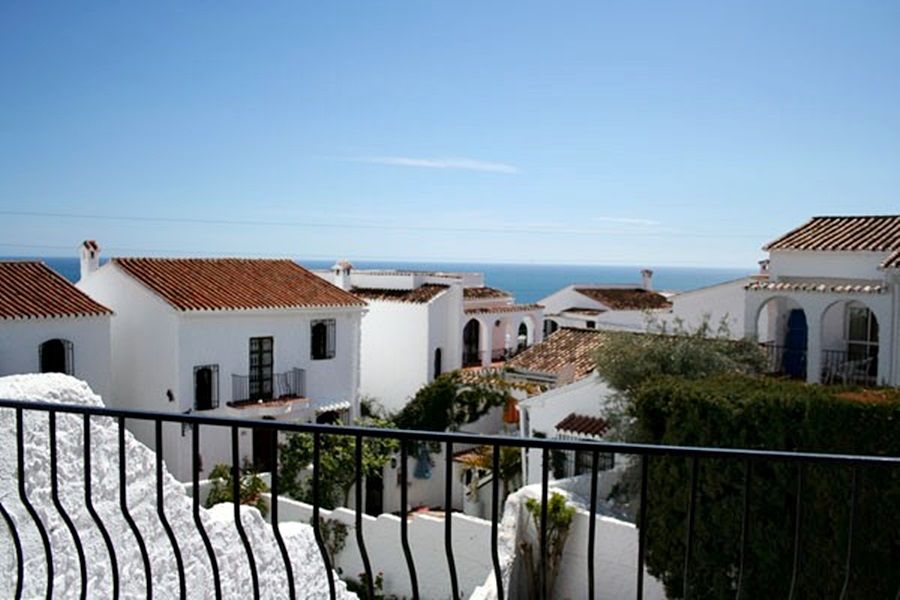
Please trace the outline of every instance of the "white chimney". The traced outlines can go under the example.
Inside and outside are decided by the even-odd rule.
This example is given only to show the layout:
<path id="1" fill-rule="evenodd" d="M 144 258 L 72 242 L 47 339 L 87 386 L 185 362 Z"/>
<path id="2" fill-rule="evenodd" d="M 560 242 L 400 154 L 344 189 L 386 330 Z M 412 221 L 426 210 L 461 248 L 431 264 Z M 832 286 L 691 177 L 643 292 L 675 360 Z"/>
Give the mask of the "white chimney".
<path id="1" fill-rule="evenodd" d="M 651 292 L 653 288 L 652 283 L 652 279 L 654 272 L 650 269 L 641 269 L 642 285 L 643 289 Z"/>
<path id="2" fill-rule="evenodd" d="M 95 271 L 99 268 L 99 262 L 100 248 L 96 241 L 92 240 L 86 240 L 81 244 L 80 251 L 80 279 L 84 280 L 87 276 Z"/>
<path id="3" fill-rule="evenodd" d="M 344 290 L 348 290 L 352 287 L 351 282 L 351 278 L 352 264 L 345 260 L 339 260 L 332 268 L 332 272 L 334 276 L 333 283 L 337 286 Z"/>

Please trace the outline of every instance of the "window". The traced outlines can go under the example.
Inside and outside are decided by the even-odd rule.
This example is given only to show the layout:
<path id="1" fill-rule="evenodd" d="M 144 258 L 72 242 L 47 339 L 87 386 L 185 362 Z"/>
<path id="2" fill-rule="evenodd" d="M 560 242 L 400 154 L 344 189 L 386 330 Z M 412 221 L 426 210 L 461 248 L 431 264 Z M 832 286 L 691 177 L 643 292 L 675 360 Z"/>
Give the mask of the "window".
<path id="1" fill-rule="evenodd" d="M 518 329 L 517 338 L 517 349 L 520 350 L 527 348 L 528 344 L 528 325 L 524 322 L 519 325 Z"/>
<path id="2" fill-rule="evenodd" d="M 558 330 L 559 326 L 557 322 L 551 319 L 546 319 L 543 325 L 543 329 L 544 337 L 548 337 L 553 333 Z"/>
<path id="3" fill-rule="evenodd" d="M 847 323 L 847 356 L 849 361 L 869 361 L 870 376 L 876 374 L 879 339 L 879 329 L 877 319 L 871 311 L 864 306 L 856 304 L 849 304 L 846 317 Z"/>
<path id="4" fill-rule="evenodd" d="M 591 472 L 592 462 L 592 452 L 588 451 L 576 451 L 574 454 L 574 471 L 573 475 L 579 475 Z M 614 466 L 614 453 L 600 453 L 598 456 L 598 471 L 604 471 L 611 470 Z"/>
<path id="5" fill-rule="evenodd" d="M 596 329 L 596 321 L 590 320 L 585 323 L 587 329 Z"/>
<path id="6" fill-rule="evenodd" d="M 332 359 L 335 355 L 335 334 L 336 324 L 334 319 L 326 319 L 322 320 L 314 320 L 311 324 L 311 358 L 315 360 Z"/>
<path id="7" fill-rule="evenodd" d="M 73 345 L 71 341 L 60 339 L 52 339 L 42 343 L 39 347 L 39 360 L 41 373 L 62 373 L 70 375 L 74 375 L 74 368 Z"/>
<path id="8" fill-rule="evenodd" d="M 274 342 L 272 337 L 256 337 L 249 340 L 249 400 L 264 400 L 273 398 L 273 371 L 274 359 L 273 354 Z"/>
<path id="9" fill-rule="evenodd" d="M 437 378 L 442 372 L 442 352 L 441 348 L 436 348 L 434 354 L 434 364 L 433 368 L 434 378 Z"/>
<path id="10" fill-rule="evenodd" d="M 219 398 L 218 365 L 194 366 L 194 409 L 198 411 L 209 410 L 219 407 Z"/>

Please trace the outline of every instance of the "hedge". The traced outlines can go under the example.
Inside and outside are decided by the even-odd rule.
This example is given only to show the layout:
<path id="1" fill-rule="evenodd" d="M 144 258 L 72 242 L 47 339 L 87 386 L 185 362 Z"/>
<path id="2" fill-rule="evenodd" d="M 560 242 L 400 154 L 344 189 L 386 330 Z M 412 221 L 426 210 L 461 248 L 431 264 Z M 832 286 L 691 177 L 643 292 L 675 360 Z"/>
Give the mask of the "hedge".
<path id="1" fill-rule="evenodd" d="M 637 389 L 632 406 L 638 442 L 661 444 L 900 456 L 900 390 L 851 390 L 752 377 L 730 376 L 703 380 L 666 378 L 650 381 Z M 794 598 L 839 598 L 845 581 L 852 469 L 836 465 L 808 465 L 802 468 L 800 551 Z M 744 472 L 744 461 L 706 459 L 700 460 L 689 598 L 734 598 L 739 563 Z M 788 598 L 793 568 L 798 465 L 769 461 L 752 461 L 748 549 L 741 598 Z M 900 588 L 900 468 L 869 467 L 859 470 L 851 572 L 846 598 L 894 598 Z M 690 482 L 690 459 L 650 458 L 646 520 L 647 564 L 649 572 L 663 581 L 670 598 L 683 598 L 685 540 Z"/>

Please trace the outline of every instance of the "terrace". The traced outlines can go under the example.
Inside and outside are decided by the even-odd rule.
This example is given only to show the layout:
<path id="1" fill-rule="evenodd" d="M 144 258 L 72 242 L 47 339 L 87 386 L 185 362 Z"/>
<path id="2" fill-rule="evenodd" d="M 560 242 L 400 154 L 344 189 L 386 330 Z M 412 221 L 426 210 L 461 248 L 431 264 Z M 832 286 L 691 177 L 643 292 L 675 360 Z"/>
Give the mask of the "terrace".
<path id="1" fill-rule="evenodd" d="M 596 534 L 605 521 L 599 515 L 598 480 L 605 455 L 620 454 L 638 462 L 641 477 L 635 553 L 627 564 L 633 565 L 627 585 L 616 581 L 626 597 L 643 598 L 653 580 L 645 571 L 646 536 L 654 534 L 644 525 L 645 516 L 653 511 L 652 490 L 648 490 L 648 468 L 657 460 L 684 460 L 688 466 L 684 520 L 679 526 L 684 542 L 683 596 L 687 597 L 704 567 L 691 561 L 699 521 L 710 515 L 697 504 L 700 469 L 710 464 L 742 473 L 743 510 L 731 516 L 741 522 L 740 551 L 735 558 L 732 593 L 740 599 L 743 583 L 756 572 L 755 556 L 748 551 L 748 538 L 757 534 L 747 500 L 763 482 L 755 481 L 759 473 L 777 464 L 796 471 L 799 491 L 804 469 L 831 469 L 848 479 L 847 496 L 834 499 L 836 504 L 850 503 L 844 538 L 844 593 L 855 580 L 855 545 L 863 542 L 852 537 L 861 477 L 875 469 L 900 468 L 900 459 L 896 458 L 643 445 L 589 441 L 506 437 L 242 420 L 191 415 L 122 411 L 102 407 L 0 400 L 0 411 L 15 411 L 18 499 L 6 495 L 0 503 L 0 513 L 8 528 L 15 556 L 15 595 L 20 598 L 27 580 L 30 590 L 43 589 L 49 597 L 60 588 L 51 568 L 36 582 L 35 561 L 47 564 L 60 560 L 57 531 L 50 542 L 46 524 L 29 498 L 24 455 L 24 416 L 33 428 L 35 415 L 48 417 L 51 463 L 50 481 L 55 511 L 66 524 L 77 551 L 81 575 L 72 584 L 85 595 L 88 588 L 85 548 L 80 537 L 88 532 L 74 527 L 70 513 L 74 508 L 58 501 L 57 490 L 65 484 L 58 480 L 56 456 L 66 448 L 90 448 L 90 425 L 111 419 L 118 424 L 122 515 L 131 519 L 126 502 L 124 423 L 137 420 L 151 423 L 160 439 L 164 427 L 188 425 L 193 442 L 193 523 L 206 546 L 206 555 L 182 555 L 170 522 L 185 522 L 186 516 L 163 511 L 164 471 L 161 454 L 156 455 L 158 519 L 168 536 L 174 562 L 167 562 L 178 582 L 182 597 L 210 591 L 188 589 L 194 579 L 187 576 L 193 562 L 211 566 L 216 597 L 222 597 L 221 566 L 200 514 L 198 440 L 207 428 L 228 428 L 232 433 L 233 495 L 238 497 L 241 471 L 236 444 L 240 430 L 309 434 L 313 440 L 311 523 L 332 598 L 337 597 L 337 576 L 324 538 L 319 499 L 322 436 L 345 435 L 355 439 L 354 538 L 364 572 L 359 575 L 370 597 L 375 597 L 375 565 L 383 559 L 384 547 L 376 540 L 366 540 L 363 519 L 362 443 L 369 439 L 395 439 L 404 442 L 420 441 L 442 446 L 449 466 L 455 448 L 477 445 L 493 448 L 493 471 L 499 472 L 499 449 L 507 446 L 537 450 L 543 456 L 537 551 L 541 572 L 545 573 L 551 556 L 548 535 L 548 495 L 558 485 L 549 481 L 550 452 L 577 452 L 589 467 L 590 497 L 586 507 L 585 534 L 568 542 L 580 546 L 564 556 L 564 568 L 570 569 L 565 585 L 576 585 L 582 597 L 593 598 L 609 585 L 609 569 L 595 558 L 611 541 Z M 404 587 L 412 598 L 428 597 L 420 592 L 424 585 L 445 584 L 444 594 L 461 597 L 456 564 L 462 559 L 459 541 L 454 542 L 455 518 L 444 518 L 443 539 L 429 542 L 443 544 L 444 568 L 422 568 L 433 563 L 435 553 L 422 553 L 421 539 L 414 545 L 409 541 L 412 517 L 407 501 L 407 486 L 401 486 L 402 501 L 399 516 L 399 541 L 407 572 Z M 500 479 L 494 477 L 488 503 L 490 549 L 465 547 L 465 553 L 482 552 L 489 575 L 486 597 L 506 598 L 512 585 L 508 560 L 498 536 L 503 508 L 499 491 Z M 88 453 L 84 457 L 84 498 L 95 525 L 104 535 L 103 560 L 121 558 L 123 540 L 106 535 L 107 518 L 99 516 L 92 503 L 92 475 Z M 793 539 L 793 574 L 790 593 L 792 597 L 803 553 L 838 543 L 833 539 L 801 542 L 803 499 L 796 495 L 796 529 L 783 535 Z M 304 596 L 292 574 L 293 559 L 284 541 L 278 500 L 271 504 L 271 527 L 278 542 L 289 598 Z M 244 528 L 239 504 L 234 504 L 234 524 L 244 549 L 251 578 L 249 585 L 255 599 L 263 594 L 257 570 L 273 566 L 255 561 L 255 547 Z M 160 569 L 164 557 L 149 553 L 141 538 L 148 533 L 130 523 L 142 556 L 148 598 L 152 591 L 151 569 Z M 22 550 L 33 526 L 43 538 L 43 556 L 25 556 Z M 56 423 L 75 416 L 84 423 L 83 433 L 58 437 Z M 409 481 L 407 443 L 400 443 L 400 480 Z M 279 499 L 280 483 L 275 460 L 270 470 L 272 499 Z M 448 467 L 444 486 L 447 507 L 451 505 L 455 482 Z M 545 575 L 535 595 L 540 598 L 555 597 Z M 116 590 L 123 583 L 115 567 L 105 573 Z M 772 551 L 785 547 L 773 541 Z M 881 573 L 887 582 L 893 574 Z M 93 481 L 98 488 L 106 482 Z"/>

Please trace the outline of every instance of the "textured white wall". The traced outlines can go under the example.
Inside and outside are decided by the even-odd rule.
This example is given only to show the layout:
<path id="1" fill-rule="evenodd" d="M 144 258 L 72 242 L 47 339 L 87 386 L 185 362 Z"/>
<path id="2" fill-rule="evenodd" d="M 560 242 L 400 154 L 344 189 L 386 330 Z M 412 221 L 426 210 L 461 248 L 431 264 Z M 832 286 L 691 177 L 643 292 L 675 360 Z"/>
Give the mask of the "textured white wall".
<path id="1" fill-rule="evenodd" d="M 87 382 L 96 393 L 107 399 L 111 391 L 110 316 L 94 316 L 94 317 L 6 320 L 0 321 L 0 375 L 40 373 L 39 346 L 48 340 L 63 339 L 73 343 L 73 375 Z"/>

